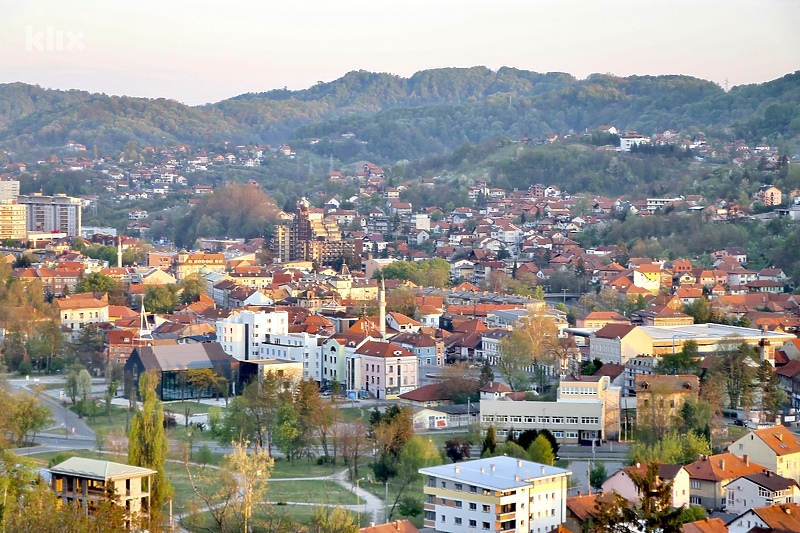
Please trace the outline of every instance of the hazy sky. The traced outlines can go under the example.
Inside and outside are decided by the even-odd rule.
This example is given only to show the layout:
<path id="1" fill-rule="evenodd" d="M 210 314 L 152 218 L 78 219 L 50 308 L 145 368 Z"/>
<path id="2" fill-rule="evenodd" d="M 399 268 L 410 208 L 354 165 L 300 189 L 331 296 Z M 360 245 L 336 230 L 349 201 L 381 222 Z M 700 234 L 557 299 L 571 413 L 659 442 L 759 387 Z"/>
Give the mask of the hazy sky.
<path id="1" fill-rule="evenodd" d="M 215 101 L 246 92 L 257 92 L 286 86 L 296 89 L 340 77 L 347 71 L 359 69 L 408 75 L 425 68 L 484 65 L 493 69 L 509 66 L 542 72 L 563 71 L 582 78 L 593 72 L 608 72 L 623 76 L 633 74 L 686 74 L 733 85 L 767 81 L 800 69 L 800 2 L 796 0 L 600 0 L 456 1 L 308 0 L 275 2 L 268 0 L 138 0 L 132 3 L 110 0 L 0 0 L 0 82 L 21 81 L 59 89 L 75 88 L 112 94 L 171 98 L 193 104 Z"/>

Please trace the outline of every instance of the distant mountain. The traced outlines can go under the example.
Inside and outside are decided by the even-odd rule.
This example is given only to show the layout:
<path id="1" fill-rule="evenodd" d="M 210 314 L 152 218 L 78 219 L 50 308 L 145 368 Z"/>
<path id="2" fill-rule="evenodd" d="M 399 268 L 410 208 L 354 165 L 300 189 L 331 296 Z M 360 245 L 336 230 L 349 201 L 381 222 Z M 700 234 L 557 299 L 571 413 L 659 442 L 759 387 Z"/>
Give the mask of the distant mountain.
<path id="1" fill-rule="evenodd" d="M 229 140 L 235 143 L 278 143 L 316 137 L 324 140 L 314 146 L 322 154 L 332 153 L 346 161 L 364 157 L 379 161 L 393 161 L 451 150 L 466 141 L 477 142 L 499 136 L 538 138 L 550 132 L 563 133 L 609 124 L 650 134 L 665 129 L 712 129 L 752 139 L 777 135 L 792 139 L 800 133 L 800 71 L 764 84 L 734 87 L 728 94 L 714 83 L 687 76 L 633 76 L 625 78 L 597 74 L 580 81 L 565 73 L 539 73 L 509 68 L 492 71 L 484 67 L 424 70 L 408 78 L 364 71 L 351 72 L 339 79 L 297 91 L 282 90 L 245 94 L 210 105 L 191 107 L 172 100 L 109 96 L 81 91 L 56 91 L 19 83 L 0 85 L 0 146 L 19 151 L 58 147 L 71 140 L 106 150 L 119 150 L 131 139 L 143 145 L 180 142 L 199 143 Z M 342 140 L 341 134 L 349 131 L 356 135 L 349 142 Z"/>

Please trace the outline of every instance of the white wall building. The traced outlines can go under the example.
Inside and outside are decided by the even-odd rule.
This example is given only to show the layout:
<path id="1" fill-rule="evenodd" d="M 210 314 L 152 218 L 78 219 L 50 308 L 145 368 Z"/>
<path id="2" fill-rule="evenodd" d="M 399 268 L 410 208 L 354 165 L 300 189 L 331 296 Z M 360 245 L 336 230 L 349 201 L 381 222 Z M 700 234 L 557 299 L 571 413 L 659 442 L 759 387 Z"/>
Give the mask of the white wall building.
<path id="1" fill-rule="evenodd" d="M 217 341 L 221 344 L 224 351 L 237 359 L 242 360 L 276 357 L 272 355 L 262 356 L 260 349 L 261 344 L 266 342 L 268 335 L 283 335 L 288 334 L 288 313 L 284 311 L 245 311 L 234 311 L 226 318 L 216 322 Z"/>
<path id="2" fill-rule="evenodd" d="M 745 475 L 738 478 L 729 483 L 726 488 L 726 498 L 725 513 L 741 514 L 752 508 L 796 502 L 800 502 L 800 487 L 796 481 L 776 474 L 770 471 L 766 471 L 761 473 Z"/>
<path id="3" fill-rule="evenodd" d="M 570 471 L 550 466 L 503 456 L 421 469 L 418 471 L 427 478 L 424 490 L 426 496 L 424 525 L 439 532 L 454 533 L 482 531 L 502 532 L 549 533 L 566 520 L 566 502 Z"/>

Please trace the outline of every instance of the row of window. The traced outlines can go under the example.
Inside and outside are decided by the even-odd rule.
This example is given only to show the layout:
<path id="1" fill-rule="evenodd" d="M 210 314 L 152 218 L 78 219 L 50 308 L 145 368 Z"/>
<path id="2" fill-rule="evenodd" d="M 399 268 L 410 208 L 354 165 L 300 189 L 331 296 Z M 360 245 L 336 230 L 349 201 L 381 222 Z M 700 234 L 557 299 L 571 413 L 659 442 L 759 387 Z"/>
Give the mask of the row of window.
<path id="1" fill-rule="evenodd" d="M 484 423 L 497 422 L 525 423 L 556 424 L 600 424 L 600 417 L 577 417 L 547 416 L 531 416 L 485 415 L 481 417 Z"/>

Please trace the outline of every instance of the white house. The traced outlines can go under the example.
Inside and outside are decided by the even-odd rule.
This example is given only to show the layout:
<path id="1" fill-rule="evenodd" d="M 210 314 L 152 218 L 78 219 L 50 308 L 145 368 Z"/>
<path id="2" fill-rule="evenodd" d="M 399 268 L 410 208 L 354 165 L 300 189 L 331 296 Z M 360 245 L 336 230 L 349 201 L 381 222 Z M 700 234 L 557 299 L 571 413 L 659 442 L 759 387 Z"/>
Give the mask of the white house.
<path id="1" fill-rule="evenodd" d="M 752 508 L 796 502 L 800 502 L 800 485 L 794 480 L 780 476 L 768 470 L 760 473 L 744 475 L 727 484 L 725 513 L 742 514 Z"/>
<path id="2" fill-rule="evenodd" d="M 356 349 L 355 354 L 360 356 L 363 380 L 363 388 L 379 399 L 391 399 L 417 388 L 418 378 L 418 370 L 417 357 L 410 351 L 394 343 L 373 341 L 368 341 Z"/>
<path id="3" fill-rule="evenodd" d="M 660 465 L 658 476 L 664 482 L 672 481 L 672 488 L 671 503 L 673 508 L 688 507 L 690 503 L 690 475 L 681 465 Z M 647 465 L 636 465 L 620 469 L 605 481 L 602 486 L 602 492 L 614 492 L 632 502 L 638 502 L 642 496 L 631 478 L 631 474 L 646 475 Z"/>

